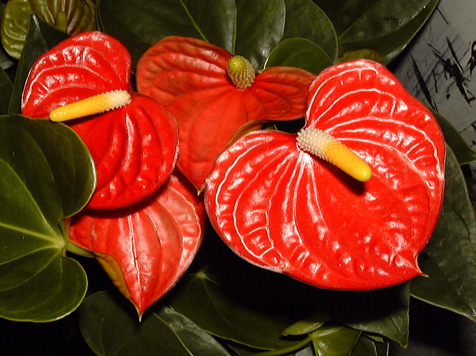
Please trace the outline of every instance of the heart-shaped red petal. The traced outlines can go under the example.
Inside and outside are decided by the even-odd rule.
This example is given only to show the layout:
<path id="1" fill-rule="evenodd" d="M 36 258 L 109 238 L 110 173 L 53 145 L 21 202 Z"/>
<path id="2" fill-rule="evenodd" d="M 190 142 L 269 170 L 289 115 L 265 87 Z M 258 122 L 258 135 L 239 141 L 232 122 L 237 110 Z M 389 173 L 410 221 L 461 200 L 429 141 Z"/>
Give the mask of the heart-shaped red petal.
<path id="1" fill-rule="evenodd" d="M 120 208 L 136 203 L 156 191 L 167 179 L 174 168 L 178 152 L 178 131 L 175 120 L 162 106 L 152 99 L 143 95 L 131 93 L 131 102 L 127 106 L 108 112 L 70 122 L 70 126 L 77 132 L 86 144 L 92 155 L 96 165 L 98 182 L 96 191 L 88 205 L 89 208 L 102 209 Z M 112 90 L 129 90 L 131 62 L 129 54 L 123 45 L 108 35 L 98 32 L 87 32 L 67 39 L 39 58 L 31 70 L 24 89 L 22 101 L 22 114 L 32 117 L 47 117 L 54 108 Z"/>
<path id="2" fill-rule="evenodd" d="M 358 182 L 330 164 L 299 149 L 296 143 L 296 135 L 278 132 L 262 131 L 250 133 L 236 142 L 220 156 L 207 183 L 205 201 L 212 224 L 223 239 L 238 255 L 255 264 L 293 277 L 319 287 L 337 289 L 364 290 L 386 287 L 408 280 L 421 273 L 416 263 L 417 256 L 430 238 L 440 212 L 443 198 L 445 143 L 438 125 L 427 109 L 407 93 L 391 74 L 384 67 L 369 61 L 355 61 L 333 67 L 321 73 L 312 85 L 305 126 L 326 130 L 357 153 L 372 167 L 373 177 L 367 182 Z"/>
<path id="3" fill-rule="evenodd" d="M 248 122 L 258 120 L 287 120 L 299 118 L 304 115 L 304 109 L 309 87 L 315 76 L 303 70 L 286 67 L 274 67 L 257 74 L 253 85 L 246 89 L 239 89 L 233 85 L 227 74 L 227 62 L 233 55 L 216 46 L 197 39 L 181 37 L 169 37 L 160 41 L 149 49 L 139 61 L 137 71 L 137 83 L 139 91 L 154 98 L 172 112 L 178 121 L 180 136 L 180 153 L 177 166 L 200 191 L 217 157 L 240 127 Z"/>
<path id="4" fill-rule="evenodd" d="M 187 181 L 172 175 L 167 183 L 153 196 L 133 206 L 117 210 L 97 211 L 87 211 L 73 218 L 70 230 L 70 238 L 72 242 L 95 253 L 106 271 L 122 293 L 135 305 L 140 316 L 151 305 L 171 289 L 189 266 L 199 248 L 204 233 L 205 213 L 202 201 Z"/>

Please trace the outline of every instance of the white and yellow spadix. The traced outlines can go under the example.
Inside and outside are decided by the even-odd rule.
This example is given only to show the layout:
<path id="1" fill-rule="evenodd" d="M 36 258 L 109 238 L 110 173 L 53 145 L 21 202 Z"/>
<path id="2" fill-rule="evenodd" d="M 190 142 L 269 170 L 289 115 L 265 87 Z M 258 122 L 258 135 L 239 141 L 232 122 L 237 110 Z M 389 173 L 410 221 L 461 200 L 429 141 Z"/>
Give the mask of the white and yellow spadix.
<path id="1" fill-rule="evenodd" d="M 325 131 L 314 128 L 305 128 L 298 132 L 297 141 L 298 147 L 302 150 L 312 154 L 334 165 L 357 180 L 364 182 L 369 180 L 372 175 L 372 170 L 368 164 L 354 152 L 341 142 Z"/>
<path id="2" fill-rule="evenodd" d="M 56 108 L 51 111 L 49 117 L 51 121 L 60 122 L 70 120 L 92 115 L 101 113 L 119 108 L 126 105 L 131 101 L 131 97 L 128 91 L 124 90 L 115 90 L 100 94 L 62 106 Z"/>

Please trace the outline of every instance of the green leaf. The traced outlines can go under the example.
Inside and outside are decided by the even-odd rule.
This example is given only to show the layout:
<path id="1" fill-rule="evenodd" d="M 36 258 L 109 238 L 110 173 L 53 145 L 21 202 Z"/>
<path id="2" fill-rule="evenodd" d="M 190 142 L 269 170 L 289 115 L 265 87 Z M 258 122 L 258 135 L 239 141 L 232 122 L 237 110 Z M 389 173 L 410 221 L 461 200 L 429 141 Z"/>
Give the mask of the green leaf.
<path id="1" fill-rule="evenodd" d="M 266 68 L 276 66 L 287 66 L 301 68 L 317 75 L 324 69 L 334 64 L 325 51 L 314 43 L 307 39 L 294 38 L 282 41 L 272 50 L 264 66 Z"/>
<path id="2" fill-rule="evenodd" d="M 285 0 L 286 8 L 286 21 L 284 34 L 280 41 L 292 38 L 304 38 L 311 41 L 326 53 L 333 65 L 337 59 L 338 53 L 338 41 L 336 32 L 332 23 L 324 12 L 316 5 L 309 0 Z M 311 57 L 309 61 L 313 60 Z"/>
<path id="3" fill-rule="evenodd" d="M 475 213 L 468 196 L 464 179 L 457 160 L 451 149 L 447 148 L 445 195 L 443 205 L 443 209 L 433 235 L 424 251 L 420 256 L 419 261 L 420 268 L 428 277 L 421 277 L 414 279 L 411 283 L 411 292 L 412 296 L 431 304 L 447 309 L 476 321 L 476 222 Z"/>
<path id="4" fill-rule="evenodd" d="M 444 134 L 445 140 L 451 148 L 457 159 L 460 165 L 468 164 L 476 161 L 476 152 L 472 149 L 458 132 L 454 126 L 444 117 L 436 111 L 432 111 L 439 124 Z"/>
<path id="5" fill-rule="evenodd" d="M 101 24 L 105 32 L 114 36 L 121 41 L 133 33 L 143 42 L 151 45 L 168 36 L 174 35 L 198 38 L 206 40 L 231 52 L 233 48 L 236 13 L 235 0 L 203 0 L 199 1 L 189 0 L 178 1 L 174 0 L 102 0 L 98 2 L 98 11 Z"/>
<path id="6" fill-rule="evenodd" d="M 57 189 L 62 210 L 61 217 L 63 219 L 71 216 L 82 210 L 89 200 L 95 189 L 96 179 L 94 164 L 93 160 L 87 148 L 75 131 L 62 124 L 56 124 L 46 120 L 41 120 L 27 119 L 21 116 L 8 116 L 3 119 L 10 125 L 14 125 L 21 128 L 22 130 L 26 130 L 41 148 L 42 152 L 48 163 Z"/>
<path id="7" fill-rule="evenodd" d="M 6 6 L 1 27 L 1 37 L 2 43 L 6 51 L 14 58 L 19 59 L 22 53 L 26 37 L 29 30 L 30 20 L 31 14 L 34 14 L 50 25 L 70 34 L 74 35 L 84 31 L 94 30 L 96 28 L 95 7 L 94 3 L 89 0 L 9 0 Z"/>
<path id="8" fill-rule="evenodd" d="M 137 321 L 137 315 L 129 303 L 122 297 L 106 292 L 99 292 L 87 298 L 80 308 L 80 326 L 82 335 L 92 350 L 98 355 L 151 355 L 155 354 L 181 356 L 207 356 L 211 355 L 224 356 L 229 355 L 225 349 L 213 338 L 184 316 L 166 307 L 162 307 L 155 313 L 148 313 L 142 322 Z"/>
<path id="9" fill-rule="evenodd" d="M 14 82 L 12 96 L 10 101 L 8 113 L 13 114 L 19 114 L 21 111 L 21 98 L 25 81 L 33 64 L 38 57 L 68 37 L 68 35 L 61 31 L 59 31 L 39 19 L 36 15 L 32 15 L 28 34 L 25 43 L 25 50 L 19 62 Z"/>
<path id="10" fill-rule="evenodd" d="M 404 347 L 408 344 L 409 329 L 409 321 L 408 317 L 410 293 L 409 290 L 409 282 L 396 286 L 373 291 L 363 292 L 339 291 L 328 291 L 308 288 L 304 288 L 300 291 L 303 297 L 314 305 L 316 309 L 335 320 L 352 328 L 369 333 L 381 335 L 397 342 Z"/>
<path id="11" fill-rule="evenodd" d="M 7 113 L 11 95 L 12 93 L 12 83 L 10 79 L 4 70 L 0 68 L 0 115 L 8 114 Z"/>
<path id="12" fill-rule="evenodd" d="M 350 355 L 361 333 L 360 331 L 343 326 L 327 325 L 315 331 L 310 335 L 312 340 L 316 355 L 317 356 L 346 356 Z"/>
<path id="13" fill-rule="evenodd" d="M 308 334 L 318 329 L 323 326 L 325 322 L 329 321 L 331 319 L 327 315 L 321 312 L 316 312 L 299 321 L 286 328 L 283 332 L 283 334 L 288 335 L 301 335 Z"/>
<path id="14" fill-rule="evenodd" d="M 389 342 L 378 342 L 364 335 L 362 335 L 359 339 L 352 351 L 351 356 L 388 356 L 389 350 Z"/>
<path id="15" fill-rule="evenodd" d="M 77 308 L 84 297 L 87 287 L 86 275 L 80 264 L 73 260 L 65 257 L 66 242 L 64 237 L 66 233 L 64 223 L 65 212 L 77 211 L 85 205 L 92 193 L 95 180 L 91 170 L 92 160 L 86 148 L 75 133 L 67 127 L 42 120 L 29 119 L 21 116 L 0 116 L 0 244 L 2 248 L 0 256 L 0 316 L 6 319 L 41 322 L 54 320 L 65 316 Z M 72 156 L 80 158 L 80 164 L 74 167 L 74 171 L 67 173 L 72 167 L 66 163 Z M 89 177 L 90 182 L 77 181 L 76 177 Z"/>
<path id="16" fill-rule="evenodd" d="M 289 325 L 286 321 L 272 314 L 244 302 L 233 295 L 229 294 L 222 288 L 214 282 L 202 271 L 188 276 L 171 293 L 172 297 L 168 302 L 172 308 L 189 318 L 212 335 L 244 345 L 259 349 L 280 349 L 293 346 L 294 342 L 282 339 L 281 332 Z"/>
<path id="17" fill-rule="evenodd" d="M 413 0 L 409 1 L 393 0 L 349 0 L 343 5 L 336 28 L 341 43 L 345 51 L 352 51 L 366 48 L 375 50 L 382 55 L 387 63 L 393 60 L 408 44 L 424 24 L 434 10 L 439 0 Z"/>
<path id="18" fill-rule="evenodd" d="M 233 53 L 245 57 L 252 63 L 255 68 L 261 68 L 270 51 L 278 44 L 284 32 L 286 15 L 286 8 L 284 0 L 269 0 L 265 1 L 247 0 L 236 0 L 237 11 L 236 30 L 236 37 Z"/>

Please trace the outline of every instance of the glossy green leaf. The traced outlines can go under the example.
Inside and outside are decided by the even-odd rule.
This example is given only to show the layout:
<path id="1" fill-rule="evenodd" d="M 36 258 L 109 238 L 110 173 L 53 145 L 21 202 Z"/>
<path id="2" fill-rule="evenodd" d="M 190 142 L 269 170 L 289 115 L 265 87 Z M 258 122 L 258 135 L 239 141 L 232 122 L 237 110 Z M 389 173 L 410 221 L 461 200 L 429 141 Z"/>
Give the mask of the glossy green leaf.
<path id="1" fill-rule="evenodd" d="M 213 355 L 220 356 L 228 356 L 228 352 L 213 338 L 184 316 L 166 307 L 162 307 L 155 313 L 147 314 L 142 322 L 137 321 L 137 316 L 128 303 L 122 298 L 106 292 L 99 292 L 87 298 L 80 309 L 80 327 L 84 338 L 92 350 L 98 355 L 144 355 L 205 356 Z"/>
<path id="2" fill-rule="evenodd" d="M 476 322 L 476 221 L 474 209 L 469 199 L 464 179 L 457 160 L 449 148 L 447 151 L 445 195 L 442 212 L 434 233 L 428 245 L 419 259 L 420 268 L 428 277 L 414 279 L 411 284 L 411 294 L 415 297 L 429 303 L 458 313 Z"/>
<path id="3" fill-rule="evenodd" d="M 0 99 L 0 115 L 8 114 L 7 113 L 11 95 L 12 93 L 12 83 L 6 72 L 2 69 L 0 67 L 0 94 L 1 92 Z"/>
<path id="4" fill-rule="evenodd" d="M 316 356 L 346 356 L 350 355 L 361 333 L 360 331 L 343 326 L 327 325 L 310 334 L 312 340 Z"/>
<path id="5" fill-rule="evenodd" d="M 234 54 L 242 55 L 252 62 L 255 68 L 261 68 L 272 49 L 282 40 L 297 37 L 305 38 L 316 43 L 334 61 L 337 55 L 337 37 L 331 23 L 324 13 L 310 0 L 289 1 L 279 0 L 258 1 L 250 0 L 209 0 L 205 1 L 147 0 L 134 1 L 132 5 L 131 0 L 100 0 L 98 4 L 98 12 L 101 25 L 105 32 L 111 34 L 125 44 L 133 54 L 133 58 L 141 52 L 145 51 L 144 44 L 152 45 L 165 37 L 175 35 L 202 39 L 218 46 Z M 134 51 L 135 43 L 139 45 L 139 50 Z"/>
<path id="6" fill-rule="evenodd" d="M 292 346 L 296 343 L 282 339 L 281 333 L 289 324 L 284 320 L 259 308 L 250 305 L 239 298 L 226 292 L 223 288 L 214 282 L 202 271 L 187 277 L 182 284 L 176 287 L 172 292 L 173 297 L 169 302 L 173 309 L 181 313 L 212 334 L 221 338 L 258 349 L 280 349 Z"/>
<path id="7" fill-rule="evenodd" d="M 321 312 L 316 312 L 299 321 L 286 328 L 283 332 L 283 334 L 288 335 L 301 335 L 308 334 L 318 329 L 323 326 L 325 322 L 329 321 L 330 318 L 325 314 Z"/>
<path id="8" fill-rule="evenodd" d="M 434 116 L 438 121 L 440 125 L 447 143 L 451 148 L 457 159 L 460 165 L 471 163 L 476 161 L 476 152 L 472 149 L 458 132 L 454 126 L 444 117 L 440 114 L 434 111 L 433 112 Z"/>
<path id="9" fill-rule="evenodd" d="M 389 350 L 389 342 L 378 342 L 364 335 L 362 335 L 359 339 L 352 351 L 351 356 L 388 356 Z"/>
<path id="10" fill-rule="evenodd" d="M 336 29 L 341 43 L 345 51 L 351 51 L 368 48 L 375 50 L 382 55 L 387 63 L 393 60 L 407 45 L 424 24 L 436 7 L 438 0 L 413 0 L 409 1 L 393 0 L 348 0 L 342 7 Z"/>
<path id="11" fill-rule="evenodd" d="M 209 41 L 229 51 L 233 51 L 236 11 L 235 0 L 203 0 L 199 1 L 189 0 L 182 1 L 172 0 L 101 0 L 97 2 L 99 16 L 103 30 L 121 40 L 132 33 L 144 42 L 150 45 L 167 36 L 175 35 L 198 38 Z"/>
<path id="12" fill-rule="evenodd" d="M 284 34 L 280 41 L 291 38 L 304 38 L 310 40 L 325 52 L 334 65 L 338 54 L 338 42 L 336 32 L 332 23 L 324 12 L 315 4 L 309 0 L 285 0 L 286 10 L 286 21 Z M 311 57 L 309 61 L 313 60 Z"/>
<path id="13" fill-rule="evenodd" d="M 264 66 L 266 68 L 276 66 L 285 66 L 301 68 L 315 74 L 319 73 L 324 69 L 332 65 L 332 61 L 323 49 L 319 47 L 314 43 L 307 39 L 293 38 L 280 42 L 271 52 Z"/>
<path id="14" fill-rule="evenodd" d="M 409 328 L 409 321 L 408 317 L 410 293 L 409 290 L 409 283 L 406 283 L 392 287 L 368 292 L 341 292 L 304 288 L 300 291 L 304 297 L 315 306 L 317 310 L 350 327 L 368 333 L 380 335 L 397 342 L 404 347 L 408 344 Z"/>
<path id="15" fill-rule="evenodd" d="M 19 62 L 16 73 L 12 95 L 10 102 L 8 113 L 13 114 L 17 114 L 21 112 L 21 98 L 25 81 L 33 64 L 39 56 L 65 39 L 69 37 L 67 34 L 52 27 L 43 21 L 39 19 L 36 15 L 32 15 L 28 34 L 25 43 L 25 50 Z"/>
<path id="16" fill-rule="evenodd" d="M 89 153 L 76 134 L 66 126 L 55 124 L 45 120 L 36 120 L 18 116 L 0 116 L 0 243 L 2 250 L 0 257 L 0 317 L 13 320 L 49 321 L 63 317 L 78 307 L 86 293 L 87 281 L 85 273 L 79 263 L 65 256 L 66 242 L 65 238 L 66 230 L 63 219 L 68 215 L 81 209 L 87 202 L 93 191 L 95 180 Z M 70 161 L 73 155 L 79 164 L 72 167 Z"/>
<path id="17" fill-rule="evenodd" d="M 237 12 L 235 45 L 232 53 L 243 56 L 249 60 L 255 68 L 261 68 L 264 61 L 268 56 L 270 52 L 279 42 L 284 33 L 286 14 L 286 8 L 284 0 L 269 0 L 265 1 L 247 0 L 236 0 Z"/>
<path id="18" fill-rule="evenodd" d="M 35 14 L 45 22 L 59 29 L 72 35 L 78 34 L 79 32 L 92 30 L 96 29 L 95 6 L 91 0 L 10 0 L 6 6 L 1 27 L 1 37 L 2 43 L 6 51 L 14 58 L 20 58 L 28 32 L 30 21 L 30 15 Z"/>

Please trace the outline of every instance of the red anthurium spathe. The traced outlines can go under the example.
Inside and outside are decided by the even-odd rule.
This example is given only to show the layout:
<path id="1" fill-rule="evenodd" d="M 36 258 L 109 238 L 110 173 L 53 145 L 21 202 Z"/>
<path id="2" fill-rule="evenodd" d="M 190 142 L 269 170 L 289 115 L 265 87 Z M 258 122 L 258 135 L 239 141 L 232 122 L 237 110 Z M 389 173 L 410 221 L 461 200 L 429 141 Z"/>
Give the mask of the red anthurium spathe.
<path id="1" fill-rule="evenodd" d="M 167 179 L 174 168 L 178 152 L 178 129 L 174 118 L 156 101 L 144 95 L 132 92 L 130 88 L 131 60 L 129 54 L 124 46 L 112 37 L 100 32 L 85 32 L 64 41 L 40 57 L 33 65 L 25 85 L 22 100 L 22 114 L 32 117 L 48 117 L 53 110 L 65 105 L 100 94 L 113 91 L 125 91 L 130 93 L 130 102 L 122 107 L 107 112 L 67 122 L 81 137 L 90 151 L 96 164 L 97 176 L 97 189 L 87 207 L 101 209 L 121 208 L 136 203 L 156 191 Z"/>
<path id="2" fill-rule="evenodd" d="M 168 37 L 158 42 L 147 51 L 139 61 L 137 71 L 138 91 L 154 98 L 172 112 L 178 121 L 180 138 L 180 154 L 176 165 L 198 189 L 202 189 L 206 178 L 219 154 L 227 145 L 235 133 L 242 125 L 255 120 L 288 120 L 303 117 L 309 87 L 315 75 L 301 69 L 285 67 L 273 67 L 256 74 L 250 63 L 244 59 L 209 43 L 197 39 L 181 37 Z"/>
<path id="3" fill-rule="evenodd" d="M 250 262 L 268 269 L 284 273 L 297 279 L 322 288 L 350 290 L 368 290 L 394 285 L 410 279 L 422 273 L 417 265 L 417 256 L 429 240 L 440 213 L 444 186 L 445 143 L 437 122 L 428 110 L 408 93 L 386 68 L 374 62 L 361 60 L 340 64 L 323 71 L 312 84 L 307 109 L 305 126 L 297 135 L 275 131 L 256 131 L 248 134 L 237 141 L 221 154 L 206 184 L 205 199 L 207 211 L 214 227 L 223 239 L 237 254 Z M 355 179 L 324 160 L 338 161 L 343 150 L 326 147 L 329 152 L 320 158 L 305 151 L 303 142 L 317 132 L 326 132 L 316 135 L 324 141 L 330 135 L 351 150 L 361 164 L 356 174 L 351 167 L 342 167 L 361 180 Z"/>
<path id="4" fill-rule="evenodd" d="M 135 306 L 140 316 L 152 304 L 170 290 L 190 265 L 201 243 L 204 231 L 205 213 L 202 199 L 198 197 L 195 190 L 186 179 L 173 175 L 154 195 L 135 205 L 121 209 L 98 211 L 94 210 L 86 211 L 73 218 L 70 228 L 70 238 L 72 242 L 95 253 L 97 258 L 118 288 Z"/>

